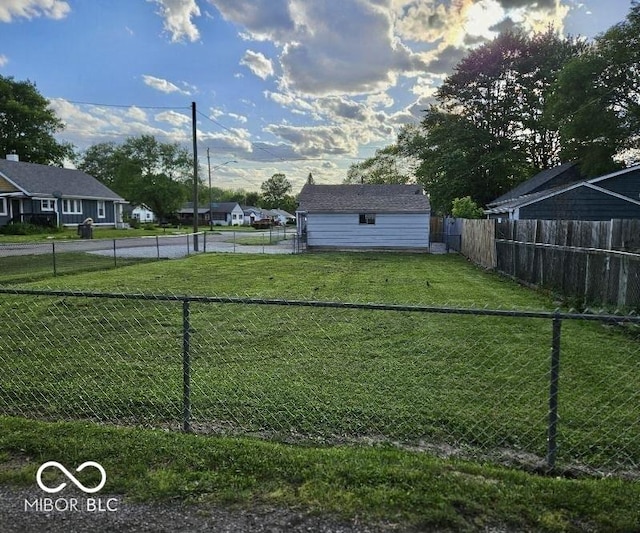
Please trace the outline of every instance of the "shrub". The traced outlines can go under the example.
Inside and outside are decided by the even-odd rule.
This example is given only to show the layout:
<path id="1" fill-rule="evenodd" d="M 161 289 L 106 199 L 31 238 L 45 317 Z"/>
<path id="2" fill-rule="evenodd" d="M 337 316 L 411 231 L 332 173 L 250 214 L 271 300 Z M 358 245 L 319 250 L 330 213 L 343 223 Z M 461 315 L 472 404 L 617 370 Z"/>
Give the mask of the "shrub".
<path id="1" fill-rule="evenodd" d="M 19 223 L 10 223 L 4 226 L 0 227 L 0 233 L 7 235 L 29 235 L 41 233 L 43 232 L 44 228 L 34 225 L 34 224 L 18 222 Z"/>

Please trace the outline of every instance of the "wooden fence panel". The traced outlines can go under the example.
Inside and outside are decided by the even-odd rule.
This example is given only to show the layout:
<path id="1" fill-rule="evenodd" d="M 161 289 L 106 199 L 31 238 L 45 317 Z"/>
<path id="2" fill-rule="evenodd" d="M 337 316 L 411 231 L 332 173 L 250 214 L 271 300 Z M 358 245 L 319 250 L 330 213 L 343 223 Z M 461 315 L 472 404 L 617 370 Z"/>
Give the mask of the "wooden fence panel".
<path id="1" fill-rule="evenodd" d="M 486 221 L 465 220 L 462 235 L 462 253 L 474 262 L 488 268 L 494 268 L 525 283 L 549 289 L 572 299 L 579 305 L 604 305 L 625 308 L 640 308 L 640 254 L 640 238 L 640 220 L 584 221 L 552 220 Z"/>
<path id="2" fill-rule="evenodd" d="M 462 229 L 462 234 L 461 253 L 475 263 L 486 268 L 496 268 L 495 220 L 479 219 L 464 219 Z"/>

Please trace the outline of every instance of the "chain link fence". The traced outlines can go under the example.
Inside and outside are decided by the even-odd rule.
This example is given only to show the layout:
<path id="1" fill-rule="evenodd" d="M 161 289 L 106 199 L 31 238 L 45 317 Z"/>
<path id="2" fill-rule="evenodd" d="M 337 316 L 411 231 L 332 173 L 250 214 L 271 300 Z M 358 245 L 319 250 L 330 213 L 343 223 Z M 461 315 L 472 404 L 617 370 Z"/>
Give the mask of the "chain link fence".
<path id="1" fill-rule="evenodd" d="M 226 231 L 116 239 L 59 240 L 37 243 L 20 243 L 0 244 L 0 284 L 6 284 L 80 272 L 109 269 L 145 262 L 184 257 L 198 252 L 209 252 L 275 254 L 298 253 L 302 250 L 294 229 L 274 228 L 261 232 L 244 232 Z"/>
<path id="2" fill-rule="evenodd" d="M 394 445 L 449 456 L 468 457 L 537 469 L 640 478 L 640 318 L 633 316 L 596 315 L 457 308 L 133 294 L 112 294 L 0 288 L 0 414 L 50 420 L 80 420 L 227 435 L 246 435 L 288 442 L 326 444 Z"/>

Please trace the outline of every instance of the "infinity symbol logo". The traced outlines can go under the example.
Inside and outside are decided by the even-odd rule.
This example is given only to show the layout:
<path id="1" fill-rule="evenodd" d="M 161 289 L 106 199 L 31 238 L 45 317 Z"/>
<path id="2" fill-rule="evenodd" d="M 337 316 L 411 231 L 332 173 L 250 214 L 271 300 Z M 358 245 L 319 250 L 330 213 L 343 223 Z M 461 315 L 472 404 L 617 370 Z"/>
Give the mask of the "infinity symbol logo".
<path id="1" fill-rule="evenodd" d="M 88 488 L 83 485 L 61 464 L 55 461 L 48 461 L 39 467 L 36 477 L 37 483 L 42 490 L 48 493 L 55 493 L 59 492 L 65 488 L 67 484 L 65 481 L 56 487 L 52 488 L 45 486 L 42 480 L 42 474 L 44 470 L 50 467 L 55 467 L 61 471 L 67 478 L 81 490 L 86 493 L 94 493 L 102 489 L 106 481 L 106 473 L 103 467 L 99 464 L 97 462 L 89 461 L 82 463 L 76 470 L 77 473 L 90 466 L 96 468 L 102 475 L 101 481 L 95 488 Z"/>

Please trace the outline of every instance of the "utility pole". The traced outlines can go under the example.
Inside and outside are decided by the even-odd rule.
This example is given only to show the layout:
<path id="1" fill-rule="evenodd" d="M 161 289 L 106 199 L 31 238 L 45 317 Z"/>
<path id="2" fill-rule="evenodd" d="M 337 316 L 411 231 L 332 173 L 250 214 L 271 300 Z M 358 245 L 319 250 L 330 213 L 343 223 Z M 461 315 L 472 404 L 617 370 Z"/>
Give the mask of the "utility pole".
<path id="1" fill-rule="evenodd" d="M 196 111 L 196 103 L 192 101 L 192 126 L 193 148 L 193 222 L 194 244 L 194 252 L 199 252 L 198 237 L 198 215 L 199 217 L 198 208 L 198 168 L 197 145 Z"/>
<path id="2" fill-rule="evenodd" d="M 212 207 L 212 190 L 211 175 L 210 154 L 210 150 L 208 146 L 207 148 L 208 173 L 209 183 L 209 220 L 210 230 L 213 230 Z"/>

